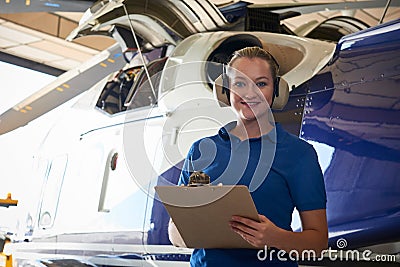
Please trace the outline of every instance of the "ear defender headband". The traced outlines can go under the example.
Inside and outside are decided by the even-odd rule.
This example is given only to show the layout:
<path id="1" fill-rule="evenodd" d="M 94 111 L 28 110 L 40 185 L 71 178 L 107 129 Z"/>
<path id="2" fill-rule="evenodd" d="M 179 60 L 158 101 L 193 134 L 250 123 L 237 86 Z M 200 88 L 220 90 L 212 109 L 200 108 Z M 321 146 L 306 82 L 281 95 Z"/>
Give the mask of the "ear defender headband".
<path id="1" fill-rule="evenodd" d="M 221 76 L 222 78 L 222 94 L 225 94 L 227 98 L 229 105 L 231 104 L 230 101 L 230 84 L 229 77 L 227 73 L 227 65 L 223 63 L 223 71 Z M 274 89 L 273 87 L 274 94 L 273 92 L 271 107 L 274 102 L 275 97 L 279 97 L 280 76 L 278 75 L 280 67 L 278 63 L 274 57 L 273 58 L 272 54 L 265 50 L 264 50 L 270 57 L 277 67 L 276 72 L 276 77 L 274 80 Z M 232 58 L 237 55 L 236 51 L 230 58 Z"/>

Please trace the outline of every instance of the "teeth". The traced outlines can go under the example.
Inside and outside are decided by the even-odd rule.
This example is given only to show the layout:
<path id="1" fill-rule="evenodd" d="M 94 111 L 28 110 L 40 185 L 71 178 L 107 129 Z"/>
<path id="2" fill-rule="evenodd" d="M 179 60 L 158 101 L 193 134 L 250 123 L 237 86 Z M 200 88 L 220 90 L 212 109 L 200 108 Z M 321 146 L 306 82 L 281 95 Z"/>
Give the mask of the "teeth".
<path id="1" fill-rule="evenodd" d="M 244 102 L 244 104 L 246 104 L 250 106 L 253 106 L 259 103 L 255 102 Z"/>

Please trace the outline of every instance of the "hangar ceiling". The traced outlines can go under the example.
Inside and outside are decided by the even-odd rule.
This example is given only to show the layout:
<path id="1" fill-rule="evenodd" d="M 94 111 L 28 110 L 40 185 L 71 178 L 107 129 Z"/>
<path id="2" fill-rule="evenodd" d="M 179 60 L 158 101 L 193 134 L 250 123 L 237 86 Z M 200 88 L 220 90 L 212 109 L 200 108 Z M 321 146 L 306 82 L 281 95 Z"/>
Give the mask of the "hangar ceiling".
<path id="1" fill-rule="evenodd" d="M 90 36 L 78 38 L 72 42 L 65 41 L 66 37 L 77 25 L 84 12 L 37 12 L 29 6 L 30 1 L 14 0 L 0 0 L 0 61 L 4 61 L 55 75 L 74 68 L 114 43 L 114 40 L 108 37 Z M 382 8 L 366 8 L 354 10 L 330 11 L 329 9 L 284 20 L 283 23 L 293 31 L 300 30 L 303 26 L 319 23 L 329 18 L 342 15 L 351 16 L 361 20 L 371 26 L 377 25 L 381 19 L 386 1 L 382 0 Z M 286 3 L 316 3 L 316 1 L 302 0 L 281 1 L 249 0 L 255 4 L 267 4 L 272 5 Z M 389 7 L 382 22 L 400 18 L 400 12 L 399 3 L 393 7 Z M 10 9 L 10 13 L 6 13 L 13 1 L 26 4 L 17 10 Z M 215 4 L 220 6 L 233 1 L 220 0 L 212 0 Z M 342 2 L 356 2 L 358 1 L 332 0 L 323 2 L 328 4 Z M 89 5 L 91 1 L 82 1 L 80 2 Z M 399 2 L 400 0 L 392 1 Z"/>

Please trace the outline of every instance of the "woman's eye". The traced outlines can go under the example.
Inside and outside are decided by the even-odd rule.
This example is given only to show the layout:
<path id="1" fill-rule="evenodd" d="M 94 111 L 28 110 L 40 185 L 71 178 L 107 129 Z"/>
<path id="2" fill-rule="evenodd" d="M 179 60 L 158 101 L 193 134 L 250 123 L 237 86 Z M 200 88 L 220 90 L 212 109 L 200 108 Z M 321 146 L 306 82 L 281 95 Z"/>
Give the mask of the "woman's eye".
<path id="1" fill-rule="evenodd" d="M 267 83 L 265 82 L 259 82 L 255 85 L 257 85 L 257 87 L 263 87 L 267 85 Z"/>
<path id="2" fill-rule="evenodd" d="M 237 87 L 244 87 L 245 85 L 245 83 L 243 82 L 236 82 L 233 84 Z"/>

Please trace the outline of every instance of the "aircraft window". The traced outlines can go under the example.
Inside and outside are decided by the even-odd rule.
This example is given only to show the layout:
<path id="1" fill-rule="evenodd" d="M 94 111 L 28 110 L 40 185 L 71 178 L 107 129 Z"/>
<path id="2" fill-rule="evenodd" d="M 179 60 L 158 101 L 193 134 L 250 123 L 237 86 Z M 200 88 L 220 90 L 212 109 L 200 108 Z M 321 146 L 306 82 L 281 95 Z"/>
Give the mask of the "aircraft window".
<path id="1" fill-rule="evenodd" d="M 137 67 L 130 68 L 126 70 L 121 70 L 112 80 L 107 82 L 97 102 L 96 106 L 110 114 L 114 114 L 126 110 L 124 104 L 129 91 L 138 75 L 143 67 L 141 66 L 135 66 Z"/>
<path id="2" fill-rule="evenodd" d="M 45 185 L 43 193 L 41 207 L 40 209 L 39 226 L 43 228 L 48 228 L 52 227 L 57 210 L 58 204 L 59 196 L 63 182 L 65 172 L 68 160 L 67 155 L 64 155 L 57 157 L 52 161 Z"/>
<path id="3" fill-rule="evenodd" d="M 141 71 L 134 83 L 132 88 L 128 95 L 124 106 L 129 109 L 134 109 L 142 107 L 155 105 L 157 101 L 159 84 L 160 82 L 161 74 L 167 60 L 167 57 L 155 60 L 149 63 L 147 67 L 149 73 L 150 79 L 154 89 L 154 94 L 148 79 L 147 73 L 144 68 Z"/>

